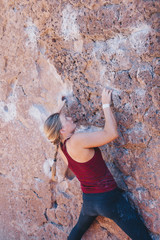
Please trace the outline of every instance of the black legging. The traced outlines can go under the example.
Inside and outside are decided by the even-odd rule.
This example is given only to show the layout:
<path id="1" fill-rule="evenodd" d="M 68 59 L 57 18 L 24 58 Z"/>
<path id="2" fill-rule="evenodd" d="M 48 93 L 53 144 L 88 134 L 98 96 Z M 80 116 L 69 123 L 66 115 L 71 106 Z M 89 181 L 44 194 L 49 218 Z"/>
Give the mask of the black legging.
<path id="1" fill-rule="evenodd" d="M 94 220 L 98 215 L 106 217 L 111 219 L 133 240 L 150 240 L 152 239 L 149 234 L 147 229 L 141 220 L 136 210 L 132 208 L 129 202 L 125 198 L 122 194 L 118 188 L 109 192 L 92 194 L 83 194 L 83 203 L 81 212 L 79 218 L 78 222 L 72 230 L 67 240 L 80 240 L 83 235 L 90 226 Z"/>

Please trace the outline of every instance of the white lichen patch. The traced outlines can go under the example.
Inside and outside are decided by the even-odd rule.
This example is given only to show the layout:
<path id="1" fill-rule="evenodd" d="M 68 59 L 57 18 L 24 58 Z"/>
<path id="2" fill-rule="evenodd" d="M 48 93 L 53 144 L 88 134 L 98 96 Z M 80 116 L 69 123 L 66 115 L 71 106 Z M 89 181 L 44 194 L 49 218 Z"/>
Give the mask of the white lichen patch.
<path id="1" fill-rule="evenodd" d="M 67 181 L 63 181 L 59 183 L 57 187 L 60 192 L 66 192 L 67 188 L 68 190 L 68 185 Z"/>
<path id="2" fill-rule="evenodd" d="M 36 121 L 39 126 L 40 133 L 41 132 L 44 136 L 43 125 L 47 115 L 47 113 L 43 106 L 36 104 L 32 105 L 29 109 L 29 115 Z"/>
<path id="3" fill-rule="evenodd" d="M 32 21 L 32 20 L 30 17 L 27 21 L 25 31 L 26 32 L 28 37 L 26 41 L 26 47 L 30 47 L 32 49 L 36 49 L 37 47 L 37 40 L 39 33 L 38 29 Z"/>
<path id="4" fill-rule="evenodd" d="M 100 57 L 102 53 L 106 52 L 105 53 L 110 57 L 111 57 L 116 54 L 125 55 L 126 50 L 128 51 L 132 50 L 132 49 L 141 54 L 145 52 L 146 48 L 146 44 L 148 35 L 151 30 L 151 28 L 149 25 L 143 24 L 138 27 L 134 28 L 132 28 L 129 35 L 127 36 L 125 36 L 121 34 L 117 34 L 115 37 L 108 40 L 106 42 L 102 41 L 97 41 L 95 44 L 92 55 L 95 56 Z"/>
<path id="5" fill-rule="evenodd" d="M 116 35 L 115 38 L 111 39 L 109 39 L 106 43 L 107 47 L 106 45 L 106 52 L 108 53 L 109 57 L 110 57 L 115 54 L 119 54 L 119 50 L 121 49 L 121 46 L 126 46 L 127 48 L 127 38 L 120 34 Z M 122 50 L 124 51 L 126 50 L 124 49 Z M 121 50 L 121 55 L 122 53 L 122 52 Z"/>
<path id="6" fill-rule="evenodd" d="M 139 96 L 143 98 L 145 97 L 146 92 L 147 91 L 141 88 L 137 88 L 136 90 L 135 88 L 135 93 Z"/>
<path id="7" fill-rule="evenodd" d="M 77 23 L 76 24 L 76 19 L 78 14 L 77 11 L 72 8 L 71 5 L 68 4 L 62 12 L 62 23 L 61 27 L 62 35 L 63 35 L 65 40 L 75 40 L 79 39 L 79 27 Z"/>
<path id="8" fill-rule="evenodd" d="M 83 132 L 92 132 L 101 131 L 102 129 L 102 128 L 94 126 L 90 126 L 88 127 L 81 125 L 77 130 L 76 128 L 76 133 Z"/>
<path id="9" fill-rule="evenodd" d="M 147 45 L 147 40 L 149 32 L 150 34 L 151 28 L 149 25 L 143 24 L 141 25 L 137 28 L 133 28 L 131 35 L 129 37 L 129 41 L 132 49 L 133 48 L 139 55 L 144 53 L 146 51 Z"/>
<path id="10" fill-rule="evenodd" d="M 0 104 L 0 117 L 4 122 L 8 122 L 13 121 L 16 117 L 17 114 L 16 109 L 16 104 L 14 103 L 9 103 L 5 104 L 7 103 L 1 101 Z"/>
<path id="11" fill-rule="evenodd" d="M 129 34 L 127 35 L 118 34 L 113 38 L 110 39 L 106 41 L 96 41 L 92 52 L 92 58 L 95 59 L 95 62 L 98 67 L 100 75 L 100 81 L 105 85 L 112 87 L 114 80 L 114 71 L 116 71 L 116 69 L 121 70 L 127 70 L 131 68 L 132 64 L 132 63 L 131 59 L 132 55 L 138 54 L 140 57 L 147 50 L 148 42 L 148 37 L 151 30 L 150 26 L 146 24 L 142 24 L 137 27 L 135 27 L 128 29 Z M 107 67 L 107 63 L 108 65 L 110 67 Z M 105 64 L 103 63 L 106 62 Z"/>
<path id="12" fill-rule="evenodd" d="M 50 178 L 51 179 L 52 178 L 52 174 L 51 167 L 53 166 L 54 162 L 55 161 L 51 158 L 50 158 L 46 160 L 45 161 L 43 165 L 43 170 L 46 176 Z"/>
<path id="13" fill-rule="evenodd" d="M 92 52 L 93 57 L 97 57 L 97 58 L 101 57 L 102 53 L 106 52 L 107 48 L 106 47 L 106 42 L 102 41 L 96 41 Z"/>
<path id="14" fill-rule="evenodd" d="M 125 111 L 128 113 L 132 113 L 132 105 L 130 103 L 126 103 L 124 106 Z"/>

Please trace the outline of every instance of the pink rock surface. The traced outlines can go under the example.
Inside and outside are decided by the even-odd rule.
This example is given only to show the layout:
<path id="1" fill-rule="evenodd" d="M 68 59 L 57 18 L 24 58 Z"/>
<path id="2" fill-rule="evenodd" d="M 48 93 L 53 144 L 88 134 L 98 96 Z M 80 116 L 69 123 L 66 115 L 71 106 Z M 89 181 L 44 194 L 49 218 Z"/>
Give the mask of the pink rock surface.
<path id="1" fill-rule="evenodd" d="M 1 0 L 0 5 L 0 122 L 1 126 L 0 157 L 0 184 L 1 188 L 0 203 L 0 240 L 65 240 L 78 218 L 81 209 L 82 199 L 80 185 L 73 173 L 67 170 L 65 164 L 58 157 L 57 170 L 57 182 L 53 183 L 45 175 L 43 169 L 43 163 L 54 156 L 55 149 L 47 140 L 43 132 L 43 124 L 48 115 L 58 110 L 62 106 L 61 97 L 67 96 L 70 113 L 75 120 L 79 120 L 76 124 L 83 129 L 86 126 L 103 127 L 104 117 L 101 105 L 101 92 L 104 87 L 113 88 L 113 107 L 118 125 L 120 138 L 101 148 L 104 158 L 119 186 L 125 189 L 128 196 L 135 205 L 155 240 L 160 239 L 160 179 L 160 167 L 159 158 L 160 154 L 159 123 L 159 88 L 160 72 L 159 17 L 160 6 L 158 1 L 134 1 L 128 0 L 88 1 L 64 0 L 60 1 L 50 0 L 34 1 L 21 0 L 9 1 Z M 129 239 L 115 223 L 108 219 L 99 216 L 88 231 L 84 234 L 83 240 L 120 240 Z"/>

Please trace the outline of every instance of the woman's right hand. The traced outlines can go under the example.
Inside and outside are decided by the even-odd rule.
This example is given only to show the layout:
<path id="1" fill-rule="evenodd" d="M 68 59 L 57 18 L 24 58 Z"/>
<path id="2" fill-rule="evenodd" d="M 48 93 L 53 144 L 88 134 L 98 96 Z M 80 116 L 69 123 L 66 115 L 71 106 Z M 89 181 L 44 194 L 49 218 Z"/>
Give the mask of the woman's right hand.
<path id="1" fill-rule="evenodd" d="M 104 88 L 102 94 L 102 104 L 111 104 L 111 98 L 112 90 L 111 90 Z"/>

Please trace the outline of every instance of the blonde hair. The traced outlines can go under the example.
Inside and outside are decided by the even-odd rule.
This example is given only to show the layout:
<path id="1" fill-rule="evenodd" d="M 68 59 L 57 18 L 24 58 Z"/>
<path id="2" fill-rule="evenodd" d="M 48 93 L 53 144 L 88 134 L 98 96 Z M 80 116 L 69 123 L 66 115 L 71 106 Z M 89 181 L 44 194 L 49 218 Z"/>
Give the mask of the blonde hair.
<path id="1" fill-rule="evenodd" d="M 62 130 L 62 124 L 60 120 L 60 113 L 55 113 L 51 115 L 46 119 L 46 120 L 44 124 L 44 132 L 47 137 L 50 141 L 52 143 L 57 146 L 55 153 L 54 160 L 53 164 L 51 168 L 52 180 L 55 181 L 56 171 L 56 165 L 58 150 L 61 141 L 60 132 L 61 128 Z"/>
<path id="2" fill-rule="evenodd" d="M 55 113 L 51 115 L 46 119 L 46 120 L 44 124 L 44 132 L 47 137 L 50 141 L 51 142 L 56 145 L 59 145 L 61 141 L 60 135 L 60 131 L 62 128 L 62 124 L 60 120 L 60 113 Z"/>

